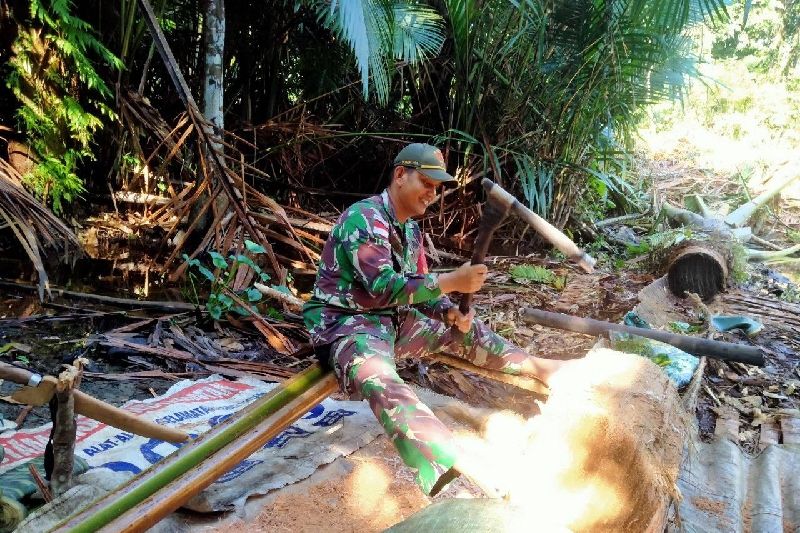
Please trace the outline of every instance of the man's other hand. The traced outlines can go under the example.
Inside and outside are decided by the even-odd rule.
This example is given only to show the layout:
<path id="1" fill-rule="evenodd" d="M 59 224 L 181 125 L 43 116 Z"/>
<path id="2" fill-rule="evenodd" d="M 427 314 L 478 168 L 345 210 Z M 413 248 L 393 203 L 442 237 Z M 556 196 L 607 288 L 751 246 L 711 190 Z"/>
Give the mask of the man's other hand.
<path id="1" fill-rule="evenodd" d="M 472 307 L 467 314 L 462 314 L 457 306 L 447 309 L 447 324 L 453 325 L 464 334 L 468 333 L 470 331 L 472 323 L 475 317 L 475 311 Z"/>
<path id="2" fill-rule="evenodd" d="M 486 279 L 488 272 L 486 265 L 473 265 L 466 263 L 456 270 L 439 275 L 439 285 L 442 293 L 458 292 L 461 293 L 473 293 L 478 291 L 483 285 Z"/>

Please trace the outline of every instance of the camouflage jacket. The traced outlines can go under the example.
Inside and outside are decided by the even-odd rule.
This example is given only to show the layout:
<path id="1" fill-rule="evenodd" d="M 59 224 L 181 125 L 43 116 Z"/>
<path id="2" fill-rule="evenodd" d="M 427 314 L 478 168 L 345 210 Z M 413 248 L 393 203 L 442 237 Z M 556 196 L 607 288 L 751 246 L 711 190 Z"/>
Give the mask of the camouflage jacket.
<path id="1" fill-rule="evenodd" d="M 315 345 L 328 344 L 340 337 L 354 333 L 370 333 L 388 341 L 396 336 L 395 318 L 401 306 L 422 304 L 428 309 L 421 309 L 427 314 L 442 319 L 445 311 L 454 304 L 439 290 L 437 274 L 428 273 L 422 243 L 422 235 L 418 224 L 410 219 L 401 224 L 396 218 L 386 189 L 380 194 L 355 203 L 342 214 L 333 228 L 323 250 L 312 297 L 305 305 L 303 311 L 304 320 Z"/>

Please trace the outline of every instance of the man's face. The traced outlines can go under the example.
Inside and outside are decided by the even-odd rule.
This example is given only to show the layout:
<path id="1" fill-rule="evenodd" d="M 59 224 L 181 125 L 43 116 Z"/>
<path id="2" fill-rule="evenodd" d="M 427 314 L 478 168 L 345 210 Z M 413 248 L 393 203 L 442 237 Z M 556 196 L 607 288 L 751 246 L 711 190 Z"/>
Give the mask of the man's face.
<path id="1" fill-rule="evenodd" d="M 424 214 L 427 208 L 434 200 L 442 184 L 441 182 L 431 179 L 414 169 L 403 167 L 403 174 L 397 178 L 398 182 L 397 193 L 397 200 L 407 216 L 420 216 Z"/>

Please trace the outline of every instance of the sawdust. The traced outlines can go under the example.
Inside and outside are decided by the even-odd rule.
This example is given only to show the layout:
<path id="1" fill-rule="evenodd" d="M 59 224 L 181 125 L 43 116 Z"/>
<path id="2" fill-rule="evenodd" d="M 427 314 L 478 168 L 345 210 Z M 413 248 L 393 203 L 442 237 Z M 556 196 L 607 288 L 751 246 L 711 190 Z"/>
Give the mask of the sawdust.
<path id="1" fill-rule="evenodd" d="M 664 521 L 666 508 L 675 491 L 686 432 L 686 417 L 676 391 L 658 366 L 637 356 L 600 348 L 556 377 L 551 384 L 553 392 L 536 421 L 535 435 L 529 449 L 539 456 L 542 467 L 554 462 L 547 452 L 554 449 L 553 442 L 560 443 L 566 463 L 559 468 L 550 469 L 553 486 L 561 489 L 552 491 L 550 498 L 556 503 L 561 498 L 572 503 L 573 514 L 567 525 L 572 529 L 582 531 L 645 531 Z M 539 478 L 538 482 L 547 487 L 547 479 Z"/>
<path id="2" fill-rule="evenodd" d="M 550 398 L 540 406 L 541 414 L 530 419 L 508 411 L 500 412 L 461 405 L 434 409 L 443 417 L 466 423 L 473 428 L 455 431 L 461 447 L 484 458 L 486 467 L 509 491 L 510 501 L 536 517 L 536 523 L 583 532 L 600 531 L 663 531 L 668 503 L 676 496 L 675 487 L 685 439 L 687 414 L 682 410 L 679 396 L 658 367 L 643 358 L 599 348 L 553 377 Z M 241 524 L 243 530 L 256 532 L 305 531 L 380 531 L 399 522 L 432 503 L 418 488 L 385 436 L 345 459 L 353 466 L 344 474 L 305 485 L 303 491 L 280 493 L 260 511 L 257 519 Z M 477 496 L 477 491 L 462 477 L 435 499 Z"/>
<path id="3" fill-rule="evenodd" d="M 433 500 L 422 493 L 414 482 L 410 471 L 403 466 L 392 445 L 386 437 L 380 437 L 364 448 L 347 457 L 339 458 L 348 463 L 348 472 L 345 476 L 320 477 L 321 481 L 310 479 L 301 492 L 282 491 L 270 502 L 261 509 L 254 520 L 233 522 L 217 529 L 218 533 L 240 530 L 249 533 L 311 532 L 329 531 L 361 533 L 382 531 L 428 506 Z M 471 497 L 477 493 L 462 480 L 458 480 L 436 498 Z"/>
<path id="4" fill-rule="evenodd" d="M 692 504 L 699 510 L 708 514 L 711 514 L 719 518 L 725 518 L 728 508 L 728 504 L 724 501 L 715 500 L 703 497 L 696 497 L 692 499 Z"/>

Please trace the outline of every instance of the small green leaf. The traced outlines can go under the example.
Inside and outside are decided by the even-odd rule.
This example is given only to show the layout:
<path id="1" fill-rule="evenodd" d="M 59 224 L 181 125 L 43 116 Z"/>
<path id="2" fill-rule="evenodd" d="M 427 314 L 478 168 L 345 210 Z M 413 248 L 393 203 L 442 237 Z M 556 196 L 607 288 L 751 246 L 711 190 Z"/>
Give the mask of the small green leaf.
<path id="1" fill-rule="evenodd" d="M 211 305 L 211 302 L 208 303 L 210 304 L 206 306 L 206 308 L 209 313 L 215 320 L 219 320 L 221 316 L 222 312 L 222 310 L 219 306 L 215 305 Z"/>
<path id="2" fill-rule="evenodd" d="M 211 251 L 213 252 L 209 252 L 209 255 L 211 255 L 214 266 L 218 268 L 225 269 L 229 266 L 225 259 L 220 253 Z"/>
<path id="3" fill-rule="evenodd" d="M 261 271 L 260 276 L 261 280 L 265 282 L 269 281 L 271 278 L 268 273 L 262 272 Z"/>
<path id="4" fill-rule="evenodd" d="M 200 264 L 199 260 L 190 258 L 190 257 L 185 253 L 181 255 L 185 262 L 187 262 L 189 266 L 196 266 Z"/>
<path id="5" fill-rule="evenodd" d="M 554 282 L 556 277 L 552 272 L 545 268 L 535 265 L 522 264 L 513 266 L 508 273 L 516 280 L 520 279 L 532 281 L 538 283 L 550 284 Z"/>
<path id="6" fill-rule="evenodd" d="M 238 262 L 247 265 L 255 271 L 260 272 L 261 270 L 250 258 L 244 255 L 240 254 L 236 256 L 230 256 Z"/>
<path id="7" fill-rule="evenodd" d="M 259 301 L 262 297 L 262 294 L 258 289 L 254 288 L 250 288 L 247 292 L 247 297 L 249 302 L 255 302 Z"/>
<path id="8" fill-rule="evenodd" d="M 217 297 L 220 303 L 228 309 L 232 306 L 234 302 L 232 298 L 229 296 L 225 294 L 219 294 Z"/>
<path id="9" fill-rule="evenodd" d="M 210 270 L 206 267 L 198 263 L 197 267 L 199 272 L 207 279 L 212 282 L 216 281 L 215 280 L 215 277 L 212 271 Z"/>
<path id="10" fill-rule="evenodd" d="M 250 240 L 245 240 L 245 245 L 247 250 L 252 253 L 258 254 L 265 253 L 266 249 L 262 246 Z"/>

